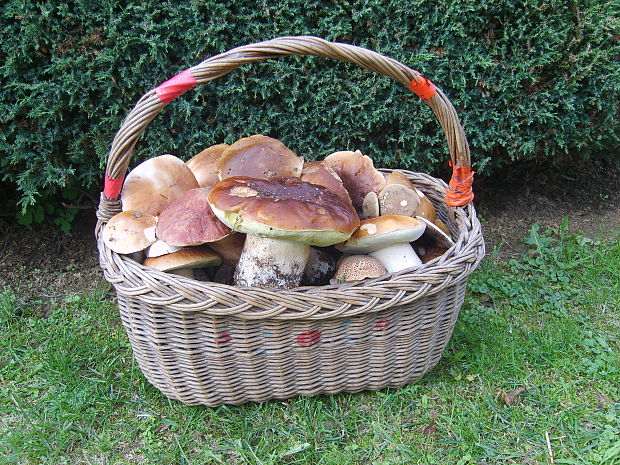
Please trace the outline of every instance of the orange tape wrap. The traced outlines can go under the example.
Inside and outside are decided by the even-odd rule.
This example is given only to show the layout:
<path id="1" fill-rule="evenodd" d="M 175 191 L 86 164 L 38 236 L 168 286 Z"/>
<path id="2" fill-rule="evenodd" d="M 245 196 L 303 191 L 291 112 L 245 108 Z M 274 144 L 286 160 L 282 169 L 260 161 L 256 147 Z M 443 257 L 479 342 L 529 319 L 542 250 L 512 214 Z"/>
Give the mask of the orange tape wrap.
<path id="1" fill-rule="evenodd" d="M 197 85 L 197 80 L 191 73 L 189 69 L 187 69 L 161 84 L 155 89 L 157 95 L 162 102 L 167 104 L 185 92 L 191 89 Z"/>
<path id="2" fill-rule="evenodd" d="M 450 206 L 456 207 L 465 205 L 473 201 L 474 195 L 472 188 L 474 172 L 471 168 L 471 166 L 462 167 L 458 167 L 450 163 L 453 169 L 452 176 L 449 183 L 449 186 L 446 190 L 446 204 Z"/>
<path id="3" fill-rule="evenodd" d="M 413 92 L 419 97 L 426 101 L 433 97 L 437 91 L 436 86 L 429 80 L 416 71 L 418 73 L 417 80 L 411 80 L 408 86 L 409 90 Z"/>
<path id="4" fill-rule="evenodd" d="M 111 200 L 114 200 L 118 198 L 123 184 L 124 177 L 115 179 L 110 178 L 106 175 L 104 179 L 104 188 L 103 192 L 106 197 Z"/>

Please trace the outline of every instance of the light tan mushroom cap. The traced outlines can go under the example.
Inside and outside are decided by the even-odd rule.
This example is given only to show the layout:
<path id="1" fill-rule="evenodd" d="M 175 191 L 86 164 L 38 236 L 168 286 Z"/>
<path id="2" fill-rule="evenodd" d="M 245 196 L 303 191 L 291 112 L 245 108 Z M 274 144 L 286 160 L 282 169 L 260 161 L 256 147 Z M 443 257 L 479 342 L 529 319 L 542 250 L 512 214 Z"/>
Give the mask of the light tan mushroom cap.
<path id="1" fill-rule="evenodd" d="M 231 229 L 221 222 L 213 212 L 208 201 L 208 195 L 211 190 L 210 188 L 196 188 L 187 192 L 181 197 L 172 202 L 164 209 L 159 217 L 156 233 L 158 238 L 169 244 L 182 247 L 198 245 L 219 240 L 231 233 Z"/>
<path id="2" fill-rule="evenodd" d="M 167 205 L 184 194 L 191 189 L 199 187 L 196 178 L 186 164 L 178 158 L 172 155 L 162 155 L 145 161 L 130 171 L 125 180 L 120 196 L 123 210 L 135 210 L 158 216 Z"/>
<path id="3" fill-rule="evenodd" d="M 346 240 L 359 224 L 359 219 L 351 203 L 346 201 L 325 187 L 304 182 L 297 178 L 291 177 L 274 178 L 267 180 L 238 176 L 220 181 L 212 190 L 208 198 L 214 212 L 223 222 L 234 230 L 252 235 L 292 241 L 310 245 L 327 246 Z"/>
<path id="4" fill-rule="evenodd" d="M 143 264 L 161 271 L 171 271 L 186 268 L 198 268 L 210 266 L 218 266 L 222 263 L 220 257 L 205 246 L 185 248 L 167 255 L 163 255 L 158 257 L 146 258 Z"/>
<path id="5" fill-rule="evenodd" d="M 359 150 L 354 152 L 350 151 L 343 151 L 335 152 L 325 157 L 324 163 L 331 168 L 338 174 L 350 196 L 354 206 L 357 210 L 361 211 L 364 199 L 369 192 L 373 191 L 378 195 L 385 186 L 386 181 L 382 173 L 375 169 L 372 159 L 364 155 Z"/>
<path id="6" fill-rule="evenodd" d="M 322 161 L 305 162 L 304 164 L 301 176 L 301 180 L 313 184 L 321 185 L 327 188 L 347 201 L 351 202 L 351 199 L 340 178 L 335 171 Z"/>
<path id="7" fill-rule="evenodd" d="M 299 178 L 301 174 L 303 165 L 303 158 L 299 157 L 279 140 L 259 134 L 239 139 L 224 151 L 216 164 L 220 181 L 235 176 L 245 176 L 260 179 L 269 179 L 273 177 L 290 176 Z"/>
<path id="8" fill-rule="evenodd" d="M 410 189 L 414 190 L 416 189 L 412 182 L 402 173 L 398 171 L 392 171 L 387 175 L 386 180 L 387 185 L 393 184 L 397 184 L 402 185 Z"/>
<path id="9" fill-rule="evenodd" d="M 385 275 L 387 271 L 383 265 L 376 258 L 366 255 L 352 255 L 342 259 L 339 264 L 335 274 L 330 282 L 333 284 L 337 284 L 345 282 L 349 282 L 375 278 Z"/>
<path id="10" fill-rule="evenodd" d="M 105 244 L 112 250 L 117 253 L 124 254 L 129 254 L 141 251 L 145 249 L 156 241 L 155 230 L 157 223 L 156 217 L 147 213 L 143 213 L 139 211 L 129 210 L 114 215 L 107 223 L 102 232 L 102 237 Z"/>
<path id="11" fill-rule="evenodd" d="M 420 237 L 426 228 L 426 223 L 419 219 L 406 216 L 396 215 L 387 215 L 374 218 L 366 219 L 361 221 L 359 227 L 351 236 L 347 241 L 336 245 L 336 248 L 342 252 L 356 254 L 363 254 L 377 251 L 394 244 L 407 243 L 414 241 Z"/>
<path id="12" fill-rule="evenodd" d="M 378 196 L 379 209 L 380 215 L 393 215 L 414 216 L 420 204 L 420 199 L 417 193 L 412 189 L 400 184 L 388 184 L 381 192 Z"/>
<path id="13" fill-rule="evenodd" d="M 218 144 L 209 147 L 199 153 L 186 162 L 187 165 L 193 173 L 200 187 L 207 187 L 211 188 L 219 181 L 218 170 L 216 165 L 221 155 L 229 146 L 228 144 Z"/>
<path id="14" fill-rule="evenodd" d="M 362 210 L 362 214 L 363 218 L 374 218 L 380 216 L 380 209 L 379 200 L 377 195 L 374 191 L 370 191 L 365 197 L 363 201 Z"/>

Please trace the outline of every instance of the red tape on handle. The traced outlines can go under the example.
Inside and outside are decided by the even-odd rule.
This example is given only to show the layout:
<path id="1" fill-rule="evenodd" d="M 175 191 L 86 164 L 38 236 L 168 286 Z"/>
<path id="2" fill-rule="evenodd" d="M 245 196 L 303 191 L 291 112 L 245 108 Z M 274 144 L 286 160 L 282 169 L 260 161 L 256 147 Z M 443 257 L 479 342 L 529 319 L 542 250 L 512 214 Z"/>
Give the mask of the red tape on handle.
<path id="1" fill-rule="evenodd" d="M 446 204 L 455 207 L 462 206 L 472 202 L 474 198 L 474 194 L 472 188 L 474 172 L 471 168 L 471 166 L 460 167 L 454 166 L 451 161 L 450 164 L 453 169 L 452 176 L 449 183 L 449 186 L 446 190 Z"/>
<path id="2" fill-rule="evenodd" d="M 160 101 L 167 104 L 185 92 L 191 89 L 197 85 L 197 80 L 191 73 L 189 69 L 187 69 L 161 84 L 155 89 Z"/>
<path id="3" fill-rule="evenodd" d="M 119 178 L 115 179 L 110 178 L 105 174 L 104 183 L 104 188 L 103 192 L 106 197 L 111 200 L 114 200 L 118 198 L 124 181 L 124 177 Z"/>
<path id="4" fill-rule="evenodd" d="M 416 71 L 417 75 L 417 80 L 415 79 L 411 80 L 408 86 L 408 88 L 412 91 L 419 97 L 426 101 L 433 97 L 437 91 L 436 86 L 429 80 Z"/>

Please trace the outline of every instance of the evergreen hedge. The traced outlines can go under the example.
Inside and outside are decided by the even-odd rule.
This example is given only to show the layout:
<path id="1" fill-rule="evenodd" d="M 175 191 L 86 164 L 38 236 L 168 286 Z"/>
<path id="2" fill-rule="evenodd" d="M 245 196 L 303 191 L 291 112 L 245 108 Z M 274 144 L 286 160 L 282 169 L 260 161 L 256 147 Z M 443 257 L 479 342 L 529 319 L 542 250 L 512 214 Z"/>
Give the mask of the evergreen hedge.
<path id="1" fill-rule="evenodd" d="M 0 179 L 19 188 L 22 206 L 65 185 L 99 191 L 108 150 L 121 121 L 140 96 L 169 77 L 207 57 L 241 45 L 284 35 L 311 35 L 367 47 L 410 65 L 436 83 L 456 106 L 469 139 L 476 171 L 490 173 L 516 160 L 578 160 L 600 155 L 618 157 L 620 74 L 619 16 L 617 3 L 604 1 L 466 0 L 441 1 L 413 0 L 407 2 L 294 0 L 149 2 L 106 0 L 45 1 L 7 0 L 2 7 L 0 23 Z M 137 148 L 132 164 L 161 153 L 172 153 L 186 159 L 207 146 L 258 132 L 277 137 L 307 159 L 320 158 L 335 150 L 359 148 L 376 159 L 376 165 L 436 172 L 447 160 L 447 145 L 432 112 L 413 95 L 395 82 L 350 65 L 321 58 L 290 57 L 245 67 L 185 94 L 167 107 L 148 129 Z"/>

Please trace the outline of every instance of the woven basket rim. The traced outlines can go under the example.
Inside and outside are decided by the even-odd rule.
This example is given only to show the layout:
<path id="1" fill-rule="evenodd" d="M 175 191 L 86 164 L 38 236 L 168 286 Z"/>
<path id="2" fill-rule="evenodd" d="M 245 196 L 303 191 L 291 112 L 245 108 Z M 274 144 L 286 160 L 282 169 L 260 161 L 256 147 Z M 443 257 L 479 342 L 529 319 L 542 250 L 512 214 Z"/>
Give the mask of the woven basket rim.
<path id="1" fill-rule="evenodd" d="M 171 300 L 167 305 L 167 309 L 180 315 L 195 312 L 205 312 L 220 316 L 233 314 L 242 319 L 321 319 L 350 316 L 363 313 L 374 313 L 407 299 L 414 300 L 423 296 L 437 295 L 445 288 L 462 279 L 475 269 L 484 256 L 484 247 L 479 222 L 473 204 L 457 208 L 440 206 L 455 216 L 454 225 L 457 229 L 454 245 L 440 257 L 420 266 L 385 275 L 378 278 L 349 283 L 314 286 L 302 286 L 286 290 L 246 287 L 194 280 L 165 273 L 143 265 L 126 256 L 111 251 L 103 242 L 99 234 L 98 243 L 102 266 L 109 275 L 108 280 L 116 286 L 119 293 L 142 294 L 145 300 L 157 301 L 158 297 L 146 295 L 162 283 L 171 288 Z M 427 186 L 420 186 L 430 199 L 436 203 L 446 183 L 423 173 L 414 173 L 409 171 L 384 169 L 384 171 L 399 171 L 411 177 L 417 177 L 435 185 L 434 192 Z M 354 303 L 325 310 L 326 299 Z M 363 302 L 366 296 L 376 296 L 377 303 L 391 293 L 395 294 L 388 300 L 376 305 L 372 297 Z M 120 281 L 141 281 L 133 288 L 119 285 Z M 161 292 L 165 302 L 167 289 Z M 473 256 L 465 256 L 474 249 Z M 433 282 L 428 284 L 430 274 Z M 253 300 L 253 306 L 246 303 Z"/>

